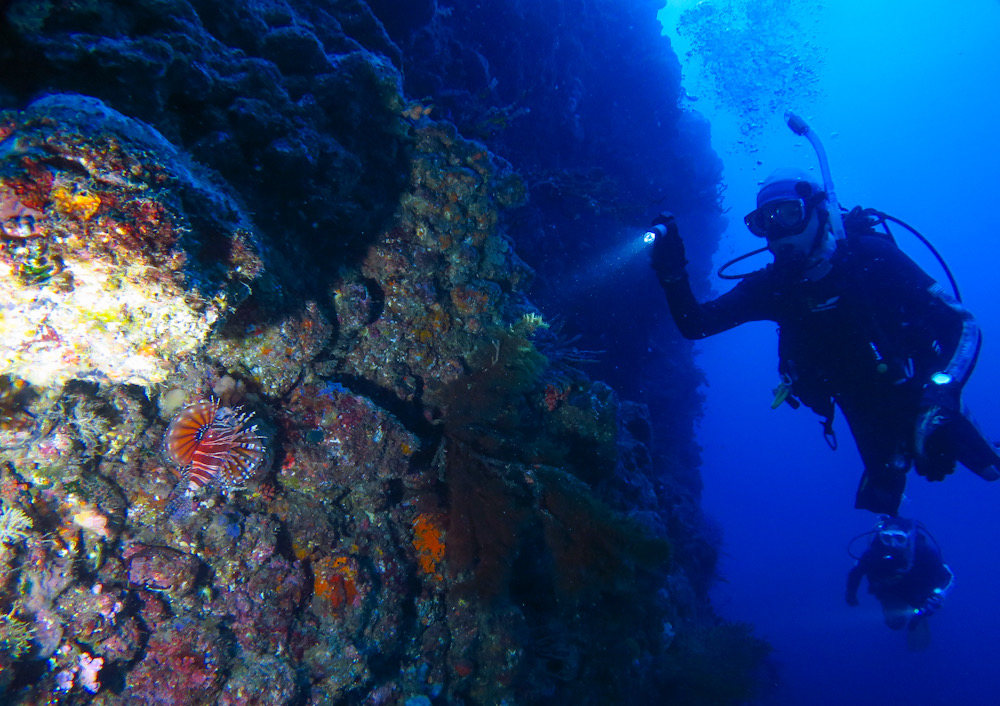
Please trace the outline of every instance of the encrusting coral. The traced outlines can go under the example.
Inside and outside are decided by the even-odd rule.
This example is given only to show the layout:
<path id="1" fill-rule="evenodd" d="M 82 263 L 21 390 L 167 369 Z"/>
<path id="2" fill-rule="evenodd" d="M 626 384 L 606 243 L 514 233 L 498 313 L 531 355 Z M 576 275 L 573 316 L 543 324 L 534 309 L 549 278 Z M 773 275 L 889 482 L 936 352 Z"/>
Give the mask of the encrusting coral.
<path id="1" fill-rule="evenodd" d="M 0 114 L 0 197 L 5 205 L 0 260 L 0 296 L 8 304 L 0 314 L 0 371 L 42 388 L 57 387 L 73 379 L 149 386 L 167 379 L 204 344 L 212 328 L 249 293 L 264 265 L 257 236 L 231 196 L 148 126 L 123 116 L 95 99 L 72 95 L 52 95 L 34 102 L 26 111 Z"/>
<path id="2" fill-rule="evenodd" d="M 398 51 L 364 3 L 140 3 L 134 13 L 98 0 L 89 4 L 11 3 L 5 29 L 45 56 L 57 46 L 61 60 L 39 65 L 39 74 L 89 75 L 89 64 L 135 70 L 108 100 L 56 93 L 0 116 L 0 585 L 0 690 L 15 703 L 243 704 L 620 703 L 672 683 L 681 694 L 694 687 L 677 676 L 671 645 L 711 643 L 714 656 L 730 645 L 748 674 L 755 654 L 737 632 L 697 633 L 698 600 L 677 538 L 687 531 L 642 440 L 625 430 L 617 393 L 580 370 L 583 361 L 525 294 L 535 274 L 513 251 L 506 218 L 526 203 L 528 189 L 510 164 L 401 91 Z M 145 113 L 169 138 L 130 116 L 146 82 L 160 104 Z M 115 42 L 80 38 L 109 17 L 120 19 Z M 208 407 L 234 423 L 222 429 L 202 417 Z M 700 681 L 714 672 L 705 660 L 693 663 Z M 170 499 L 183 479 L 184 512 Z M 189 152 L 212 164 L 226 179 L 189 159 Z"/>

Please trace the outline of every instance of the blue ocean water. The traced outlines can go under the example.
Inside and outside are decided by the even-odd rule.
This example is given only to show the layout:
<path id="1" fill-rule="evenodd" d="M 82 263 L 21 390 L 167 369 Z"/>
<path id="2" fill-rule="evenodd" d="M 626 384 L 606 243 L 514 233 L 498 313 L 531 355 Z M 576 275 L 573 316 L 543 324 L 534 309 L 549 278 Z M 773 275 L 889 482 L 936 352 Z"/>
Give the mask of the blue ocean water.
<path id="1" fill-rule="evenodd" d="M 943 483 L 930 484 L 912 473 L 901 513 L 920 519 L 936 537 L 958 580 L 945 608 L 931 620 L 932 644 L 925 652 L 908 652 L 903 636 L 884 627 L 877 602 L 862 589 L 860 608 L 848 608 L 843 599 L 846 573 L 853 563 L 845 548 L 850 539 L 872 527 L 874 516 L 852 508 L 861 465 L 846 425 L 839 423 L 840 450 L 827 449 L 815 416 L 805 410 L 767 409 L 776 380 L 776 337 L 773 323 L 746 325 L 698 344 L 699 361 L 708 378 L 706 413 L 701 424 L 705 510 L 721 522 L 725 537 L 715 604 L 726 617 L 750 621 L 773 645 L 778 680 L 763 704 L 1000 704 L 1000 673 L 995 668 L 995 636 L 1000 630 L 1000 564 L 995 547 L 1000 537 L 1000 484 L 989 485 L 962 468 Z M 996 305 L 1000 242 L 995 235 L 1000 153 L 997 118 L 1000 113 L 1000 46 L 996 42 L 1000 5 L 994 0 L 964 0 L 954 3 L 842 0 L 835 3 L 768 3 L 809 32 L 779 39 L 815 72 L 811 80 L 780 93 L 782 107 L 802 114 L 825 142 L 841 204 L 874 206 L 913 224 L 936 245 L 957 277 L 965 302 L 978 318 L 985 344 L 964 397 L 991 438 L 1000 439 L 1000 309 Z M 721 262 L 760 245 L 742 226 L 742 215 L 752 208 L 758 181 L 778 165 L 816 166 L 812 148 L 785 128 L 780 111 L 758 111 L 752 85 L 743 84 L 746 100 L 735 105 L 701 94 L 694 106 L 713 122 L 713 142 L 725 162 L 726 201 L 731 222 L 716 259 Z M 942 272 L 916 240 L 903 234 L 900 245 L 936 278 Z M 689 93 L 698 78 L 694 67 L 684 74 Z M 754 77 L 768 91 L 775 76 Z M 673 17 L 685 3 L 670 3 Z M 729 286 L 715 279 L 719 292 Z"/>

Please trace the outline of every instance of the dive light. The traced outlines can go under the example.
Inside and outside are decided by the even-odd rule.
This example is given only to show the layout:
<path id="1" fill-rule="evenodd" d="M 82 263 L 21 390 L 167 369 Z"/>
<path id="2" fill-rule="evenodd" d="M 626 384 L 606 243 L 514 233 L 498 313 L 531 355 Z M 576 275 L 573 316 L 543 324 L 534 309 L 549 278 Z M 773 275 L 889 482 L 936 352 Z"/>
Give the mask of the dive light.
<path id="1" fill-rule="evenodd" d="M 669 228 L 673 226 L 676 230 L 675 219 L 672 213 L 668 212 L 661 212 L 653 222 L 649 229 L 643 236 L 643 242 L 648 245 L 654 243 L 657 237 L 664 237 L 667 233 Z"/>

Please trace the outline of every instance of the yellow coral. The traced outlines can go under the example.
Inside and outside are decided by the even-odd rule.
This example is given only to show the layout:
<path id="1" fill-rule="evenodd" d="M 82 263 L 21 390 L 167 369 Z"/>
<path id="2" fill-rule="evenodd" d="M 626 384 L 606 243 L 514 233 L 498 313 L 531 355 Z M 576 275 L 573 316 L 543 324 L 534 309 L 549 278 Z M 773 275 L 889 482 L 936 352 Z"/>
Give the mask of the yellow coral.
<path id="1" fill-rule="evenodd" d="M 85 221 L 89 220 L 96 212 L 101 205 L 101 201 L 99 197 L 85 190 L 78 190 L 69 185 L 60 185 L 50 193 L 58 211 L 64 215 Z"/>
<path id="2" fill-rule="evenodd" d="M 108 538 L 110 536 L 107 529 L 108 518 L 99 512 L 85 506 L 84 509 L 72 516 L 74 524 L 89 532 L 93 533 L 104 538 Z"/>
<path id="3" fill-rule="evenodd" d="M 540 329 L 546 329 L 550 327 L 544 320 L 542 316 L 535 313 L 526 313 L 516 322 L 510 326 L 511 331 L 517 333 L 524 335 L 529 335 Z"/>

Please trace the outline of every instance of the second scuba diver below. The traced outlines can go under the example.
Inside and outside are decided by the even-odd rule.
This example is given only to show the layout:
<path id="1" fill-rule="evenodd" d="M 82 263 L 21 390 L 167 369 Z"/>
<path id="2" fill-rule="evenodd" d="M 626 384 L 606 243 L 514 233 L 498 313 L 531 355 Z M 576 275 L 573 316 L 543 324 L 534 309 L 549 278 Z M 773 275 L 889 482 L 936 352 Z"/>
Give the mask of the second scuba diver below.
<path id="1" fill-rule="evenodd" d="M 961 400 L 961 391 L 974 366 L 980 345 L 980 333 L 971 313 L 902 252 L 891 239 L 875 230 L 873 219 L 858 209 L 844 218 L 846 239 L 834 238 L 822 188 L 803 171 L 785 169 L 771 174 L 757 193 L 757 208 L 744 219 L 752 233 L 765 239 L 775 262 L 746 276 L 732 290 L 709 302 L 697 302 L 687 276 L 684 246 L 672 216 L 664 213 L 654 224 L 652 264 L 665 294 L 674 320 L 684 338 L 701 339 L 750 321 L 771 320 L 779 325 L 779 373 L 793 396 L 825 418 L 824 428 L 831 437 L 834 405 L 843 410 L 865 467 L 856 495 L 856 508 L 896 516 L 910 465 L 930 480 L 941 480 L 954 471 L 956 460 L 986 480 L 1000 479 L 1000 456 L 973 421 Z"/>
<path id="2" fill-rule="evenodd" d="M 867 577 L 869 590 L 880 603 L 886 625 L 896 631 L 905 627 L 914 630 L 924 620 L 940 608 L 954 581 L 954 576 L 948 565 L 943 562 L 939 548 L 923 527 L 912 519 L 886 516 L 872 532 L 869 545 L 848 574 L 845 599 L 850 607 L 859 605 L 857 594 L 863 577 Z"/>

